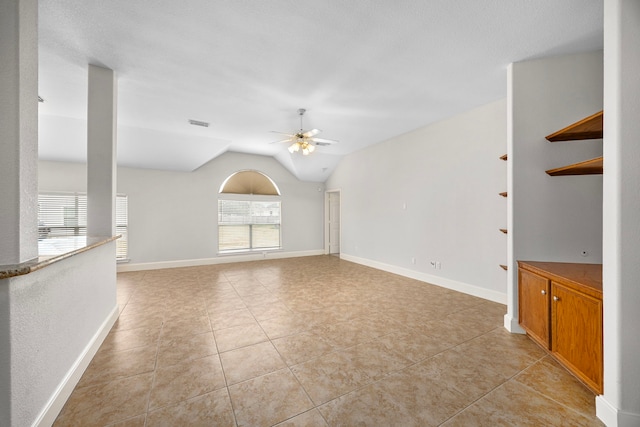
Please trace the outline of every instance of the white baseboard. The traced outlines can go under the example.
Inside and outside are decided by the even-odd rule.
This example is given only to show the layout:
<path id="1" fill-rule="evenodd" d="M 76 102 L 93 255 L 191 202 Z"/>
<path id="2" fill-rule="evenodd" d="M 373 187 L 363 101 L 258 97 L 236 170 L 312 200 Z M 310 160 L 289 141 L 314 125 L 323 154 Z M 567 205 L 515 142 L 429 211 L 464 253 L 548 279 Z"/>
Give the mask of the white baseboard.
<path id="1" fill-rule="evenodd" d="M 234 255 L 225 255 L 213 258 L 169 261 L 142 263 L 136 263 L 120 264 L 116 267 L 118 272 L 123 272 L 140 271 L 162 269 L 188 267 L 221 264 L 238 262 L 255 261 L 269 259 L 278 259 L 311 256 L 324 255 L 324 249 L 290 252 L 258 252 L 250 254 Z"/>
<path id="2" fill-rule="evenodd" d="M 345 254 L 340 254 L 341 259 L 368 266 L 374 268 L 435 285 L 464 293 L 495 302 L 507 305 L 507 294 L 483 288 L 473 285 L 441 277 L 408 269 L 374 261 Z"/>
<path id="3" fill-rule="evenodd" d="M 525 334 L 526 332 L 519 324 L 518 319 L 513 318 L 508 312 L 504 317 L 504 326 L 508 331 L 512 333 Z"/>
<path id="4" fill-rule="evenodd" d="M 640 414 L 636 414 L 624 412 L 616 408 L 607 401 L 604 395 L 600 395 L 596 397 L 596 416 L 608 427 L 635 427 L 640 426 Z"/>
<path id="5" fill-rule="evenodd" d="M 119 307 L 116 305 L 95 334 L 66 375 L 41 412 L 34 422 L 32 427 L 48 427 L 53 424 L 78 382 L 119 316 Z"/>

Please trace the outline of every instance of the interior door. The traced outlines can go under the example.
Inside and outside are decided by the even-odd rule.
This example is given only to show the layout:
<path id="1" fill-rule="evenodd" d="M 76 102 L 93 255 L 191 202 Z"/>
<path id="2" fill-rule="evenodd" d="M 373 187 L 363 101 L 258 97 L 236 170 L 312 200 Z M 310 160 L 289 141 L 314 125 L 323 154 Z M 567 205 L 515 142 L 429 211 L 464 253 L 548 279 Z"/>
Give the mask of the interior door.
<path id="1" fill-rule="evenodd" d="M 328 220 L 329 236 L 329 254 L 340 254 L 340 192 L 330 192 L 328 200 L 329 202 L 329 210 L 328 208 L 329 216 Z"/>

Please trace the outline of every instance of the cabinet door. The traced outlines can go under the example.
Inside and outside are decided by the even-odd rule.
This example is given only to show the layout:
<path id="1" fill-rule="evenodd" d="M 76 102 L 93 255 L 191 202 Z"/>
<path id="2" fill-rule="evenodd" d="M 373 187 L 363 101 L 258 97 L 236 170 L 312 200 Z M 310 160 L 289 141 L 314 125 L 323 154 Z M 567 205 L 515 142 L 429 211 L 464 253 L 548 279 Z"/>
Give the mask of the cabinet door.
<path id="1" fill-rule="evenodd" d="M 549 323 L 550 319 L 549 300 L 550 282 L 548 279 L 523 269 L 519 269 L 519 323 L 527 332 L 529 336 L 545 348 L 550 349 L 550 332 Z"/>
<path id="2" fill-rule="evenodd" d="M 602 301 L 574 290 L 552 281 L 552 293 L 553 297 L 552 306 L 552 351 L 556 357 L 562 361 L 582 380 L 598 394 L 602 394 L 603 374 L 602 312 Z"/>

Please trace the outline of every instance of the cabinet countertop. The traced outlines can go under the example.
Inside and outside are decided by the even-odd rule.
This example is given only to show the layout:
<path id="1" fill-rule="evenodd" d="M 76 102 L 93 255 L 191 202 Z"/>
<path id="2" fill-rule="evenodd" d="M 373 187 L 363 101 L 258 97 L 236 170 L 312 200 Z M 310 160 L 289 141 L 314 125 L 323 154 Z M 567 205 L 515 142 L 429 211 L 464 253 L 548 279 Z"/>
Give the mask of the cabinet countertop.
<path id="1" fill-rule="evenodd" d="M 563 283 L 569 282 L 574 285 L 590 293 L 594 293 L 601 297 L 602 293 L 602 264 L 589 264 L 573 263 L 551 262 L 527 261 L 518 261 L 518 267 L 547 276 L 553 280 Z"/>

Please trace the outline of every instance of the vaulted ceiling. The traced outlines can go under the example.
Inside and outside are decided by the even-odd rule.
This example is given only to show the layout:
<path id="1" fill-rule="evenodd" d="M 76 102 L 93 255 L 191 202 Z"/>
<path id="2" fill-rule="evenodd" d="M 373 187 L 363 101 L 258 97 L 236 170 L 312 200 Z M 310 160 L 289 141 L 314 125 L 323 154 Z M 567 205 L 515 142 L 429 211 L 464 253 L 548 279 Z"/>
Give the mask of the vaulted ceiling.
<path id="1" fill-rule="evenodd" d="M 114 69 L 118 79 L 118 164 L 126 166 L 191 172 L 227 150 L 272 156 L 301 180 L 324 182 L 344 155 L 506 96 L 506 70 L 508 63 L 554 55 L 601 49 L 603 42 L 603 1 L 587 0 L 377 0 L 332 1 L 324 0 L 191 0 L 187 1 L 155 0 L 48 0 L 39 2 L 39 95 L 46 100 L 39 106 L 39 157 L 46 160 L 84 161 L 86 153 L 87 63 Z M 287 144 L 269 144 L 282 138 L 270 131 L 296 132 L 300 126 L 297 108 L 305 108 L 304 129 L 323 129 L 319 137 L 338 140 L 339 144 L 319 148 L 309 156 L 287 152 Z M 189 118 L 210 123 L 208 128 L 189 125 Z"/>

